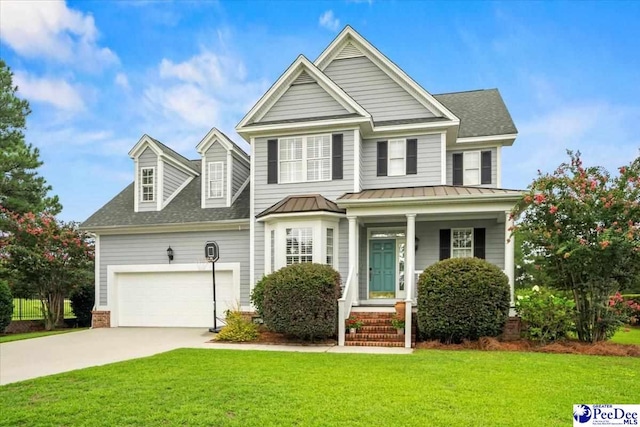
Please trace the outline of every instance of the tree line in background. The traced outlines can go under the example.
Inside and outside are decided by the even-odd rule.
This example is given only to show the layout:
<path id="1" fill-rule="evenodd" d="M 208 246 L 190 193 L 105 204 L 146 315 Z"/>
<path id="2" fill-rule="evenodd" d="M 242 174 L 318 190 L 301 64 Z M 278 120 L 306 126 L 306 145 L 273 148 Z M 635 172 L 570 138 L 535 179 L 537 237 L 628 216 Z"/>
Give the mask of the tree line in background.
<path id="1" fill-rule="evenodd" d="M 31 113 L 28 101 L 16 96 L 17 87 L 13 86 L 13 74 L 5 62 L 0 59 L 0 295 L 0 303 L 13 300 L 8 295 L 8 290 L 15 297 L 40 299 L 45 327 L 48 331 L 63 323 L 64 299 L 69 297 L 74 290 L 93 285 L 93 264 L 94 252 L 92 236 L 79 230 L 76 223 L 59 221 L 55 216 L 61 212 L 62 207 L 57 196 L 49 196 L 51 188 L 37 171 L 42 165 L 38 149 L 25 142 L 26 117 Z M 9 312 L 9 322 L 12 309 L 0 306 L 0 333 L 4 332 Z"/>

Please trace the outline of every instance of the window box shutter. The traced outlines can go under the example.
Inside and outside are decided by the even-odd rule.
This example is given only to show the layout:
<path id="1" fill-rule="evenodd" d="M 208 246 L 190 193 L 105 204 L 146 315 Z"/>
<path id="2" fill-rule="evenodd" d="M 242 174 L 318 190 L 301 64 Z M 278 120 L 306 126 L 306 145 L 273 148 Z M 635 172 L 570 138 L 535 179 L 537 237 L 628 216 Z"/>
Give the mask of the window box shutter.
<path id="1" fill-rule="evenodd" d="M 463 185 L 463 153 L 454 153 L 452 156 L 453 180 L 453 185 Z"/>
<path id="2" fill-rule="evenodd" d="M 492 166 L 492 158 L 491 151 L 481 151 L 481 184 L 492 184 L 491 174 Z"/>
<path id="3" fill-rule="evenodd" d="M 451 257 L 451 229 L 440 229 L 440 254 L 439 259 L 442 260 L 447 259 Z"/>
<path id="4" fill-rule="evenodd" d="M 332 134 L 332 180 L 338 180 L 343 179 L 343 134 Z"/>
<path id="5" fill-rule="evenodd" d="M 377 176 L 387 176 L 388 150 L 388 145 L 387 141 L 378 141 L 377 146 Z"/>
<path id="6" fill-rule="evenodd" d="M 413 174 L 417 174 L 417 139 L 408 139 L 406 142 L 406 174 L 408 175 Z"/>
<path id="7" fill-rule="evenodd" d="M 268 150 L 268 163 L 267 184 L 278 184 L 278 139 L 267 140 Z"/>
<path id="8" fill-rule="evenodd" d="M 473 244 L 474 246 L 474 257 L 482 259 L 486 258 L 486 228 L 474 228 L 473 236 L 474 240 Z"/>

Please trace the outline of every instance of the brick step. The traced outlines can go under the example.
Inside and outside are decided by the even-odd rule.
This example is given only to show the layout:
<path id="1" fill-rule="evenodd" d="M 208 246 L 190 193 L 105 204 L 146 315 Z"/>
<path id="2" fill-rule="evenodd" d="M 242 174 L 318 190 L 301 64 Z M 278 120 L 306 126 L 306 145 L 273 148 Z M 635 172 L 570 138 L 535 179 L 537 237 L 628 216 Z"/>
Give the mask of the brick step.
<path id="1" fill-rule="evenodd" d="M 392 312 L 352 312 L 351 315 L 357 318 L 363 319 L 368 318 L 382 318 L 389 319 L 394 318 L 396 314 Z"/>
<path id="2" fill-rule="evenodd" d="M 391 326 L 391 320 L 389 319 L 367 318 L 362 318 L 364 319 L 359 319 L 363 324 L 365 326 Z"/>
<path id="3" fill-rule="evenodd" d="M 382 347 L 404 347 L 404 341 L 400 342 L 396 341 L 392 342 L 384 341 L 345 341 L 345 346 L 359 346 Z"/>
<path id="4" fill-rule="evenodd" d="M 397 334 L 373 333 L 358 333 L 354 334 L 347 334 L 345 337 L 346 340 L 351 341 L 377 341 L 392 342 L 399 341 L 404 342 L 406 336 Z"/>
<path id="5" fill-rule="evenodd" d="M 357 330 L 361 333 L 396 333 L 396 329 L 389 325 L 380 326 L 374 325 L 365 325 L 360 328 Z"/>

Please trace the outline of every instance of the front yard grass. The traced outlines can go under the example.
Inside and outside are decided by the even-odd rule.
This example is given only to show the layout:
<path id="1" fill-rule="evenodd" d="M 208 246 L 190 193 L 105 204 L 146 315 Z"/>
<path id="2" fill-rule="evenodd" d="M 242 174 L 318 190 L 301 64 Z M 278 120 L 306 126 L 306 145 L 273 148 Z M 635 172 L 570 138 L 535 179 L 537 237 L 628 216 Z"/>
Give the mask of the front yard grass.
<path id="1" fill-rule="evenodd" d="M 636 326 L 634 327 L 624 327 L 617 331 L 615 335 L 612 337 L 611 341 L 616 343 L 623 344 L 631 344 L 640 345 L 640 326 Z"/>
<path id="2" fill-rule="evenodd" d="M 42 331 L 30 332 L 26 333 L 14 334 L 0 335 L 0 344 L 9 342 L 42 337 L 53 335 L 61 334 L 83 330 L 84 330 L 89 328 L 75 328 L 71 329 L 65 329 L 49 331 Z"/>
<path id="3" fill-rule="evenodd" d="M 220 350 L 180 349 L 152 357 L 77 371 L 0 387 L 0 425 L 15 426 L 82 425 L 195 425 L 236 426 L 327 425 L 509 426 L 568 425 L 572 424 L 572 405 L 576 403 L 636 403 L 640 392 L 640 358 L 630 358 L 526 353 L 427 350 L 408 355 L 383 355 L 267 352 Z"/>

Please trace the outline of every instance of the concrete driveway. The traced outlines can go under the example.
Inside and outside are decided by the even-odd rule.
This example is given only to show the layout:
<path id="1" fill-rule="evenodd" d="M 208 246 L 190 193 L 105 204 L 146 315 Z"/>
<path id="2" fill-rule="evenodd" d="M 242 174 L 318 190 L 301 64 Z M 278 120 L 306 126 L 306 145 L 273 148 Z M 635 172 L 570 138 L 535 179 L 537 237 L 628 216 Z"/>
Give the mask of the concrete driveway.
<path id="1" fill-rule="evenodd" d="M 199 348 L 207 348 L 206 342 L 214 336 L 204 328 L 106 328 L 88 330 L 0 344 L 0 385 L 58 373 L 152 355 L 182 347 Z"/>

